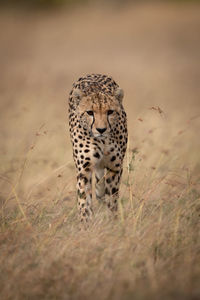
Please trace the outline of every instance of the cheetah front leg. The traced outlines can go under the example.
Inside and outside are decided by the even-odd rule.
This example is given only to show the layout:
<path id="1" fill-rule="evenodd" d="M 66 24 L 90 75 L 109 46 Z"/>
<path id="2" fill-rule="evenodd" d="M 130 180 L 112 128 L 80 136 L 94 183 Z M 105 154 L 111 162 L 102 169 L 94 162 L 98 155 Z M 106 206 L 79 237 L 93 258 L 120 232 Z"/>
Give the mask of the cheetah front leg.
<path id="1" fill-rule="evenodd" d="M 77 179 L 77 184 L 78 208 L 80 216 L 81 222 L 85 223 L 88 222 L 89 219 L 91 219 L 93 213 L 92 208 L 92 175 L 91 171 L 87 172 L 82 171 L 82 172 L 78 174 Z"/>
<path id="2" fill-rule="evenodd" d="M 123 170 L 121 169 L 116 171 L 108 169 L 106 174 L 105 177 L 105 188 L 106 200 L 108 208 L 109 208 L 115 217 L 117 216 L 118 205 L 119 191 L 120 181 L 122 173 Z"/>

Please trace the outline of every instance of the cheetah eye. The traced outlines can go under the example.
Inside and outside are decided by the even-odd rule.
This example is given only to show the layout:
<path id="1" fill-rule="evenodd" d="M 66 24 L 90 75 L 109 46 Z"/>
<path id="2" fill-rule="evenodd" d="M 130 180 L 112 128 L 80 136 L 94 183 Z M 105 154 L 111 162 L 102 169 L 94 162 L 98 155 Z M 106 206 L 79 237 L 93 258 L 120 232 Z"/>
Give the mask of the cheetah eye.
<path id="1" fill-rule="evenodd" d="M 86 112 L 88 113 L 87 114 L 91 116 L 93 116 L 93 112 L 94 111 L 90 110 Z"/>
<path id="2" fill-rule="evenodd" d="M 108 110 L 107 114 L 109 115 L 113 114 L 114 110 Z"/>

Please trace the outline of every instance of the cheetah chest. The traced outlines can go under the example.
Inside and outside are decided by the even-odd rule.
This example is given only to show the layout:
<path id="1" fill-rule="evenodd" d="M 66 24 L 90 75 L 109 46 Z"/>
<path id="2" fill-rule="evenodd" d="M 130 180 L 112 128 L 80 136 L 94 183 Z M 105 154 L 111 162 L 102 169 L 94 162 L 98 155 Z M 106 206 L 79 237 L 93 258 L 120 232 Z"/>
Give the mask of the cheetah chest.
<path id="1" fill-rule="evenodd" d="M 97 167 L 108 168 L 114 170 L 120 169 L 119 168 L 122 162 L 122 159 L 119 147 L 118 147 L 117 143 L 111 143 L 111 141 L 107 140 L 105 140 L 104 143 L 105 144 L 99 143 L 98 148 L 96 146 L 93 152 L 93 157 L 96 158 L 94 162 L 94 165 Z"/>

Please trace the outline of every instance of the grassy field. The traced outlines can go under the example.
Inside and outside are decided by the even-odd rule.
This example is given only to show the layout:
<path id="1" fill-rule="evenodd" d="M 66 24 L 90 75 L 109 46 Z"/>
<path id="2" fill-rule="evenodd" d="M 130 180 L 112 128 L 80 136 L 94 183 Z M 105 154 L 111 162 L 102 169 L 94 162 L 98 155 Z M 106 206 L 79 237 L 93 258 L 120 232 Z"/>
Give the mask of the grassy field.
<path id="1" fill-rule="evenodd" d="M 111 8 L 101 7 L 79 8 L 68 11 L 30 12 L 0 11 L 1 52 L 0 57 L 1 74 L 0 89 L 0 126 L 1 130 L 0 167 L 0 299 L 42 299 L 126 299 L 199 299 L 200 295 L 200 101 L 200 23 L 199 6 L 195 4 L 169 4 L 149 4 Z M 72 83 L 81 75 L 94 72 L 112 75 L 125 91 L 124 105 L 128 113 L 129 135 L 128 151 L 124 163 L 124 172 L 121 187 L 118 220 L 112 221 L 105 207 L 101 207 L 94 201 L 95 217 L 88 230 L 81 231 L 77 217 L 76 204 L 75 173 L 68 130 L 67 99 Z"/>

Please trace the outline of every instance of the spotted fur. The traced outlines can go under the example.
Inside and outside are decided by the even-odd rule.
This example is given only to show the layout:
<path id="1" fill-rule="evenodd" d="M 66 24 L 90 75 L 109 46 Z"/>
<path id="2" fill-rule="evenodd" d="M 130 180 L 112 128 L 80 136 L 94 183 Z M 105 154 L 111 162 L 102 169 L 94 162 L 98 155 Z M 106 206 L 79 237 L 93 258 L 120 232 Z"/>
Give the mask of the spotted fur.
<path id="1" fill-rule="evenodd" d="M 73 148 L 73 155 L 77 172 L 77 186 L 78 206 L 80 217 L 82 222 L 87 222 L 91 217 L 93 213 L 92 208 L 92 172 L 95 172 L 96 184 L 95 182 L 96 198 L 101 202 L 106 203 L 109 209 L 115 214 L 117 213 L 120 180 L 123 169 L 123 161 L 127 145 L 127 125 L 126 114 L 122 104 L 123 92 L 115 81 L 109 76 L 97 74 L 92 74 L 80 78 L 73 85 L 69 98 L 69 124 L 71 140 Z"/>

